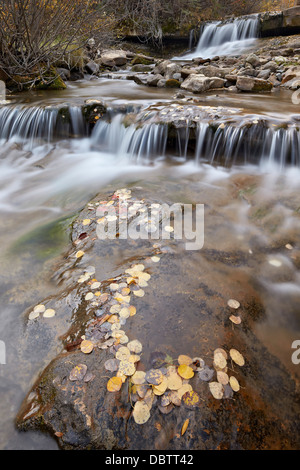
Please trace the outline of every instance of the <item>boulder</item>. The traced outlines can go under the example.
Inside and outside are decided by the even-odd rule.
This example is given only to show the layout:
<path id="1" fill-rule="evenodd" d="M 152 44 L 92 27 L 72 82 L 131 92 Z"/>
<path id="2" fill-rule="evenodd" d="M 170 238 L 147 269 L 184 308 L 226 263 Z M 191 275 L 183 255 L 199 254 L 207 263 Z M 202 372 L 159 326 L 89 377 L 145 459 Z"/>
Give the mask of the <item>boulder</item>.
<path id="1" fill-rule="evenodd" d="M 71 74 L 70 70 L 69 70 L 65 68 L 56 68 L 57 72 L 64 81 L 70 80 Z M 1 78 L 1 74 L 0 76 Z"/>
<path id="2" fill-rule="evenodd" d="M 147 56 L 142 55 L 138 55 L 134 57 L 131 63 L 133 65 L 139 65 L 137 64 L 144 65 L 150 65 L 155 63 L 155 59 Z M 128 57 L 128 54 L 127 55 Z"/>
<path id="3" fill-rule="evenodd" d="M 172 79 L 173 79 L 175 74 L 181 73 L 181 66 L 175 63 L 171 63 L 166 66 L 165 77 L 167 80 Z"/>
<path id="4" fill-rule="evenodd" d="M 161 88 L 165 87 L 166 83 L 166 79 L 163 78 L 159 80 L 157 84 L 158 89 L 159 88 Z"/>
<path id="5" fill-rule="evenodd" d="M 167 79 L 165 85 L 168 88 L 179 88 L 180 86 L 180 82 L 178 80 L 171 78 L 173 79 Z"/>
<path id="6" fill-rule="evenodd" d="M 210 65 L 206 66 L 201 66 L 197 68 L 198 72 L 198 73 L 202 74 L 207 77 L 216 77 L 223 78 L 232 71 L 232 68 L 221 68 Z"/>
<path id="7" fill-rule="evenodd" d="M 152 74 L 148 77 L 147 81 L 147 85 L 150 86 L 157 86 L 158 82 L 162 79 L 163 79 L 163 76 L 159 74 L 152 75 Z"/>
<path id="8" fill-rule="evenodd" d="M 174 64 L 169 60 L 163 60 L 159 62 L 158 63 L 154 69 L 154 74 L 158 74 L 165 75 L 168 65 Z"/>
<path id="9" fill-rule="evenodd" d="M 197 69 L 195 68 L 183 67 L 181 70 L 181 75 L 183 79 L 186 79 L 189 75 L 193 74 L 197 74 Z"/>
<path id="10" fill-rule="evenodd" d="M 269 82 L 265 80 L 259 78 L 240 76 L 237 79 L 237 81 L 236 85 L 239 90 L 247 92 L 256 92 L 267 91 L 271 91 L 273 85 Z"/>
<path id="11" fill-rule="evenodd" d="M 151 72 L 153 69 L 154 68 L 148 65 L 141 64 L 137 64 L 133 66 L 131 70 L 133 71 L 131 72 Z"/>
<path id="12" fill-rule="evenodd" d="M 127 55 L 126 51 L 120 50 L 113 50 L 109 51 L 106 51 L 101 54 L 101 61 L 102 65 L 107 66 L 105 67 L 121 66 L 126 64 L 128 59 L 127 60 Z"/>
<path id="13" fill-rule="evenodd" d="M 214 88 L 223 88 L 226 82 L 224 79 L 217 77 L 206 77 L 202 75 L 196 74 L 191 74 L 181 85 L 182 89 L 196 93 L 201 93 Z"/>
<path id="14" fill-rule="evenodd" d="M 260 58 L 255 54 L 251 54 L 246 58 L 245 62 L 252 65 L 254 67 L 258 67 L 260 64 Z"/>
<path id="15" fill-rule="evenodd" d="M 294 7 L 293 7 L 283 11 L 283 26 L 286 27 L 300 27 L 300 6 L 296 6 Z"/>
<path id="16" fill-rule="evenodd" d="M 291 66 L 283 75 L 282 80 L 282 84 L 284 84 L 297 77 L 299 77 L 300 79 L 300 66 Z"/>
<path id="17" fill-rule="evenodd" d="M 94 75 L 98 73 L 100 68 L 99 65 L 92 60 L 91 60 L 85 65 L 85 69 L 88 74 Z"/>
<path id="18" fill-rule="evenodd" d="M 274 61 L 269 61 L 261 67 L 261 70 L 270 70 L 272 72 L 276 72 L 276 71 L 278 68 L 278 64 Z"/>
<path id="19" fill-rule="evenodd" d="M 268 78 L 269 78 L 271 74 L 271 70 L 269 69 L 264 70 L 260 71 L 258 75 L 257 74 L 257 78 L 262 78 L 260 79 L 268 80 Z"/>

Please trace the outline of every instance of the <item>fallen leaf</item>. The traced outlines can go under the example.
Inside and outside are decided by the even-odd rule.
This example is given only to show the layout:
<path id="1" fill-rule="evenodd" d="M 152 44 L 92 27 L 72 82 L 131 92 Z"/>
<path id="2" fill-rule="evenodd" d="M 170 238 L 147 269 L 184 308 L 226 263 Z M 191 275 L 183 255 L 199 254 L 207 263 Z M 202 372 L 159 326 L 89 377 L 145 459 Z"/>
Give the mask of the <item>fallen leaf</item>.
<path id="1" fill-rule="evenodd" d="M 193 377 L 194 376 L 194 372 L 192 368 L 185 364 L 183 364 L 178 367 L 178 373 L 181 377 L 185 379 L 189 379 Z"/>
<path id="2" fill-rule="evenodd" d="M 234 309 L 238 309 L 240 307 L 240 303 L 237 300 L 233 299 L 229 299 L 227 303 L 230 308 Z"/>
<path id="3" fill-rule="evenodd" d="M 150 416 L 150 412 L 149 407 L 145 403 L 141 401 L 137 401 L 135 404 L 132 415 L 133 415 L 134 421 L 138 424 L 143 424 L 147 422 L 149 420 Z"/>
<path id="4" fill-rule="evenodd" d="M 178 362 L 180 365 L 184 364 L 188 366 L 193 363 L 193 359 L 188 356 L 184 355 L 180 355 L 178 358 Z"/>
<path id="5" fill-rule="evenodd" d="M 190 408 L 193 408 L 199 404 L 200 400 L 199 396 L 196 392 L 192 391 L 188 392 L 187 392 L 183 395 L 182 399 L 185 405 Z"/>
<path id="6" fill-rule="evenodd" d="M 107 383 L 107 390 L 110 392 L 116 392 L 120 390 L 123 382 L 121 377 L 112 377 Z"/>
<path id="7" fill-rule="evenodd" d="M 181 432 L 182 437 L 185 433 L 189 424 L 189 419 L 186 419 L 182 427 Z"/>
<path id="8" fill-rule="evenodd" d="M 48 309 L 43 313 L 43 317 L 48 318 L 54 317 L 56 312 L 55 311 L 54 309 Z"/>
<path id="9" fill-rule="evenodd" d="M 94 346 L 93 342 L 86 340 L 85 340 L 81 342 L 80 348 L 82 353 L 88 354 L 92 352 L 94 348 Z"/>
<path id="10" fill-rule="evenodd" d="M 236 364 L 240 366 L 244 366 L 245 362 L 244 358 L 240 352 L 235 349 L 231 349 L 229 353 L 231 358 Z"/>
<path id="11" fill-rule="evenodd" d="M 217 382 L 210 382 L 209 384 L 209 388 L 211 392 L 211 393 L 215 399 L 222 399 L 223 397 L 224 392 L 223 385 Z"/>
<path id="12" fill-rule="evenodd" d="M 73 368 L 70 373 L 69 378 L 70 381 L 79 381 L 83 379 L 87 371 L 87 366 L 84 364 L 79 364 Z"/>
<path id="13" fill-rule="evenodd" d="M 232 389 L 234 392 L 238 392 L 240 390 L 240 386 L 238 380 L 233 376 L 231 376 L 229 380 L 230 385 Z"/>
<path id="14" fill-rule="evenodd" d="M 237 325 L 241 324 L 241 320 L 242 321 L 240 316 L 231 315 L 229 318 L 229 320 L 233 323 Z"/>

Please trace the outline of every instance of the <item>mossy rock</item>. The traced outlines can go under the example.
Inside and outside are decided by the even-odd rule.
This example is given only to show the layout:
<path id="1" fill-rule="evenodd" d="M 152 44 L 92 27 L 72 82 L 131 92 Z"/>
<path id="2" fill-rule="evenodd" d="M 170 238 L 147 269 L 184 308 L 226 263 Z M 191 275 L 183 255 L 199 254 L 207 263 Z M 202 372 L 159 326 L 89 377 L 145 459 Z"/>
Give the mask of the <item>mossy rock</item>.
<path id="1" fill-rule="evenodd" d="M 133 66 L 131 70 L 133 71 L 131 72 L 150 72 L 152 71 L 152 67 L 147 65 L 141 64 L 137 64 Z"/>
<path id="2" fill-rule="evenodd" d="M 154 63 L 153 60 L 146 59 L 145 57 L 137 55 L 133 60 L 132 59 L 131 65 L 135 65 L 139 64 L 146 65 L 150 65 Z"/>
<path id="3" fill-rule="evenodd" d="M 168 88 L 179 88 L 180 86 L 180 82 L 178 80 L 174 79 L 170 79 L 166 81 L 165 86 Z"/>
<path id="4" fill-rule="evenodd" d="M 63 90 L 67 88 L 66 84 L 65 83 L 59 74 L 57 74 L 56 69 L 52 68 L 51 70 L 42 77 L 38 77 L 34 86 L 35 90 Z"/>

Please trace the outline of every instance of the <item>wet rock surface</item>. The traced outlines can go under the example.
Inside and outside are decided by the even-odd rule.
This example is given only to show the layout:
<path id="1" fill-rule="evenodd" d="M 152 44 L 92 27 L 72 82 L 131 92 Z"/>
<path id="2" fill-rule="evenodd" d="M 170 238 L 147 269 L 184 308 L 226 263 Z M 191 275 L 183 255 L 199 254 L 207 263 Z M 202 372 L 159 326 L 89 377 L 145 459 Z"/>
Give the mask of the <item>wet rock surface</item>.
<path id="1" fill-rule="evenodd" d="M 170 238 L 156 243 L 149 240 L 98 240 L 97 228 L 103 222 L 98 208 L 118 205 L 120 193 L 101 194 L 85 207 L 73 225 L 72 244 L 55 276 L 56 280 L 64 285 L 63 295 L 44 303 L 57 312 L 53 318 L 38 317 L 28 321 L 28 346 L 33 349 L 39 341 L 41 348 L 48 340 L 61 342 L 62 350 L 43 371 L 25 400 L 17 418 L 18 428 L 24 430 L 48 430 L 56 438 L 63 449 L 293 449 L 300 446 L 296 420 L 299 413 L 298 383 L 278 359 L 268 351 L 255 333 L 255 324 L 266 316 L 263 300 L 263 290 L 253 278 L 256 257 L 260 250 L 271 252 L 284 243 L 284 233 L 273 234 L 271 226 L 267 229 L 268 214 L 259 215 L 260 198 L 251 188 L 259 185 L 259 178 L 236 174 L 227 190 L 233 199 L 243 197 L 252 207 L 252 214 L 259 230 L 263 230 L 270 239 L 265 246 L 253 245 L 254 254 L 238 248 L 234 250 L 225 243 L 216 250 L 214 246 L 215 226 L 226 228 L 226 213 L 221 215 L 223 200 L 216 201 L 213 188 L 203 187 L 198 199 L 208 203 L 208 225 L 206 233 L 210 241 L 198 254 L 184 251 L 184 240 L 175 243 L 171 233 Z M 239 350 L 245 359 L 245 365 L 241 367 L 231 361 L 227 362 L 228 374 L 237 377 L 241 387 L 239 393 L 228 390 L 222 399 L 216 399 L 210 392 L 208 382 L 202 379 L 197 370 L 189 382 L 199 399 L 196 404 L 186 399 L 170 407 L 163 406 L 161 395 L 153 395 L 148 403 L 150 416 L 145 424 L 137 424 L 133 414 L 134 404 L 143 400 L 133 389 L 129 373 L 119 391 L 111 392 L 107 390 L 108 380 L 117 374 L 107 370 L 106 361 L 114 359 L 121 347 L 136 339 L 142 344 L 142 352 L 134 367 L 139 371 L 177 369 L 180 353 L 202 358 L 215 377 L 218 369 L 213 365 L 214 351 L 218 348 Z M 136 314 L 129 316 L 122 326 L 127 339 L 110 336 L 112 316 L 122 315 L 109 311 L 124 305 L 126 295 L 130 296 L 130 305 L 136 308 Z M 120 194 L 131 196 L 122 200 L 146 210 L 150 204 L 166 202 L 150 195 L 152 191 L 133 188 L 131 193 L 127 190 Z M 137 265 L 145 267 L 139 269 L 150 276 L 144 287 L 138 286 L 136 280 L 128 282 L 128 277 L 135 274 L 126 271 Z M 241 325 L 233 325 L 229 319 L 233 311 L 227 304 L 228 298 L 238 298 L 241 306 L 238 311 L 243 320 Z M 85 353 L 81 350 L 83 341 L 93 342 L 92 351 Z M 187 431 L 181 437 L 181 430 L 186 419 L 190 419 Z M 79 373 L 75 381 L 72 375 L 77 365 Z M 45 326 L 53 332 L 50 340 L 47 336 Z M 131 292 L 123 292 L 123 282 Z M 154 390 L 150 380 L 147 386 L 148 390 Z M 142 288 L 144 296 L 136 295 Z M 295 245 L 297 238 L 293 239 L 288 240 Z"/>

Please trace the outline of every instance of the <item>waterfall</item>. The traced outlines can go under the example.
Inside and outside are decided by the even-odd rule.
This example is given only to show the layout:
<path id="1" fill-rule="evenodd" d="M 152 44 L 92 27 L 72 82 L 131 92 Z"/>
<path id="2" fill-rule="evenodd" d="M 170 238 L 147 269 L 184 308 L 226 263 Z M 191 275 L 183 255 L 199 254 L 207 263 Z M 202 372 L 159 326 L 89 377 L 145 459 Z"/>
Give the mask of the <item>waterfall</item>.
<path id="1" fill-rule="evenodd" d="M 99 119 L 92 130 L 84 118 L 81 106 L 48 107 L 11 106 L 0 108 L 0 143 L 8 141 L 21 143 L 26 150 L 33 149 L 43 143 L 55 142 L 60 139 L 88 137 L 84 144 L 87 151 L 97 151 L 126 159 L 135 163 L 147 163 L 164 158 L 184 161 L 195 158 L 196 163 L 205 162 L 227 166 L 246 164 L 256 164 L 267 163 L 278 165 L 282 168 L 290 165 L 300 167 L 300 131 L 298 121 L 275 126 L 268 118 L 253 121 L 253 116 L 243 117 L 231 122 L 211 121 L 205 118 L 197 123 L 187 120 L 183 125 L 175 127 L 172 123 L 157 123 L 155 113 L 140 121 L 133 123 L 131 114 L 127 115 L 122 112 L 115 113 L 112 111 L 107 115 L 108 119 Z"/>
<path id="2" fill-rule="evenodd" d="M 0 108 L 0 141 L 5 141 L 12 140 L 17 142 L 26 143 L 31 149 L 36 143 L 49 142 L 56 138 L 67 138 L 73 136 L 81 136 L 87 134 L 87 128 L 82 115 L 81 107 L 63 107 L 59 108 L 31 106 L 9 106 Z"/>
<path id="3" fill-rule="evenodd" d="M 147 124 L 142 127 L 138 127 L 133 124 L 127 127 L 123 123 L 124 115 L 118 115 L 113 118 L 111 124 L 100 120 L 93 130 L 91 138 L 92 146 L 111 153 L 126 157 L 137 162 L 145 161 L 146 162 L 161 157 L 165 155 L 168 134 L 167 125 L 155 124 Z"/>
<path id="4" fill-rule="evenodd" d="M 300 167 L 300 133 L 299 129 L 295 127 L 275 129 L 261 124 L 249 126 L 248 125 L 238 126 L 230 125 L 220 126 L 216 129 L 207 123 L 199 123 L 196 136 L 196 144 L 195 159 L 197 162 L 204 161 L 214 164 L 215 163 L 227 166 L 238 164 L 260 164 L 269 163 L 283 168 L 289 165 Z"/>
<path id="5" fill-rule="evenodd" d="M 254 40 L 259 36 L 259 16 L 256 16 L 236 18 L 225 22 L 219 21 L 207 23 L 201 28 L 199 41 L 196 50 L 183 56 L 181 59 L 192 59 L 197 57 L 208 58 L 212 58 L 216 56 L 233 55 L 239 54 L 246 48 L 253 44 Z"/>

